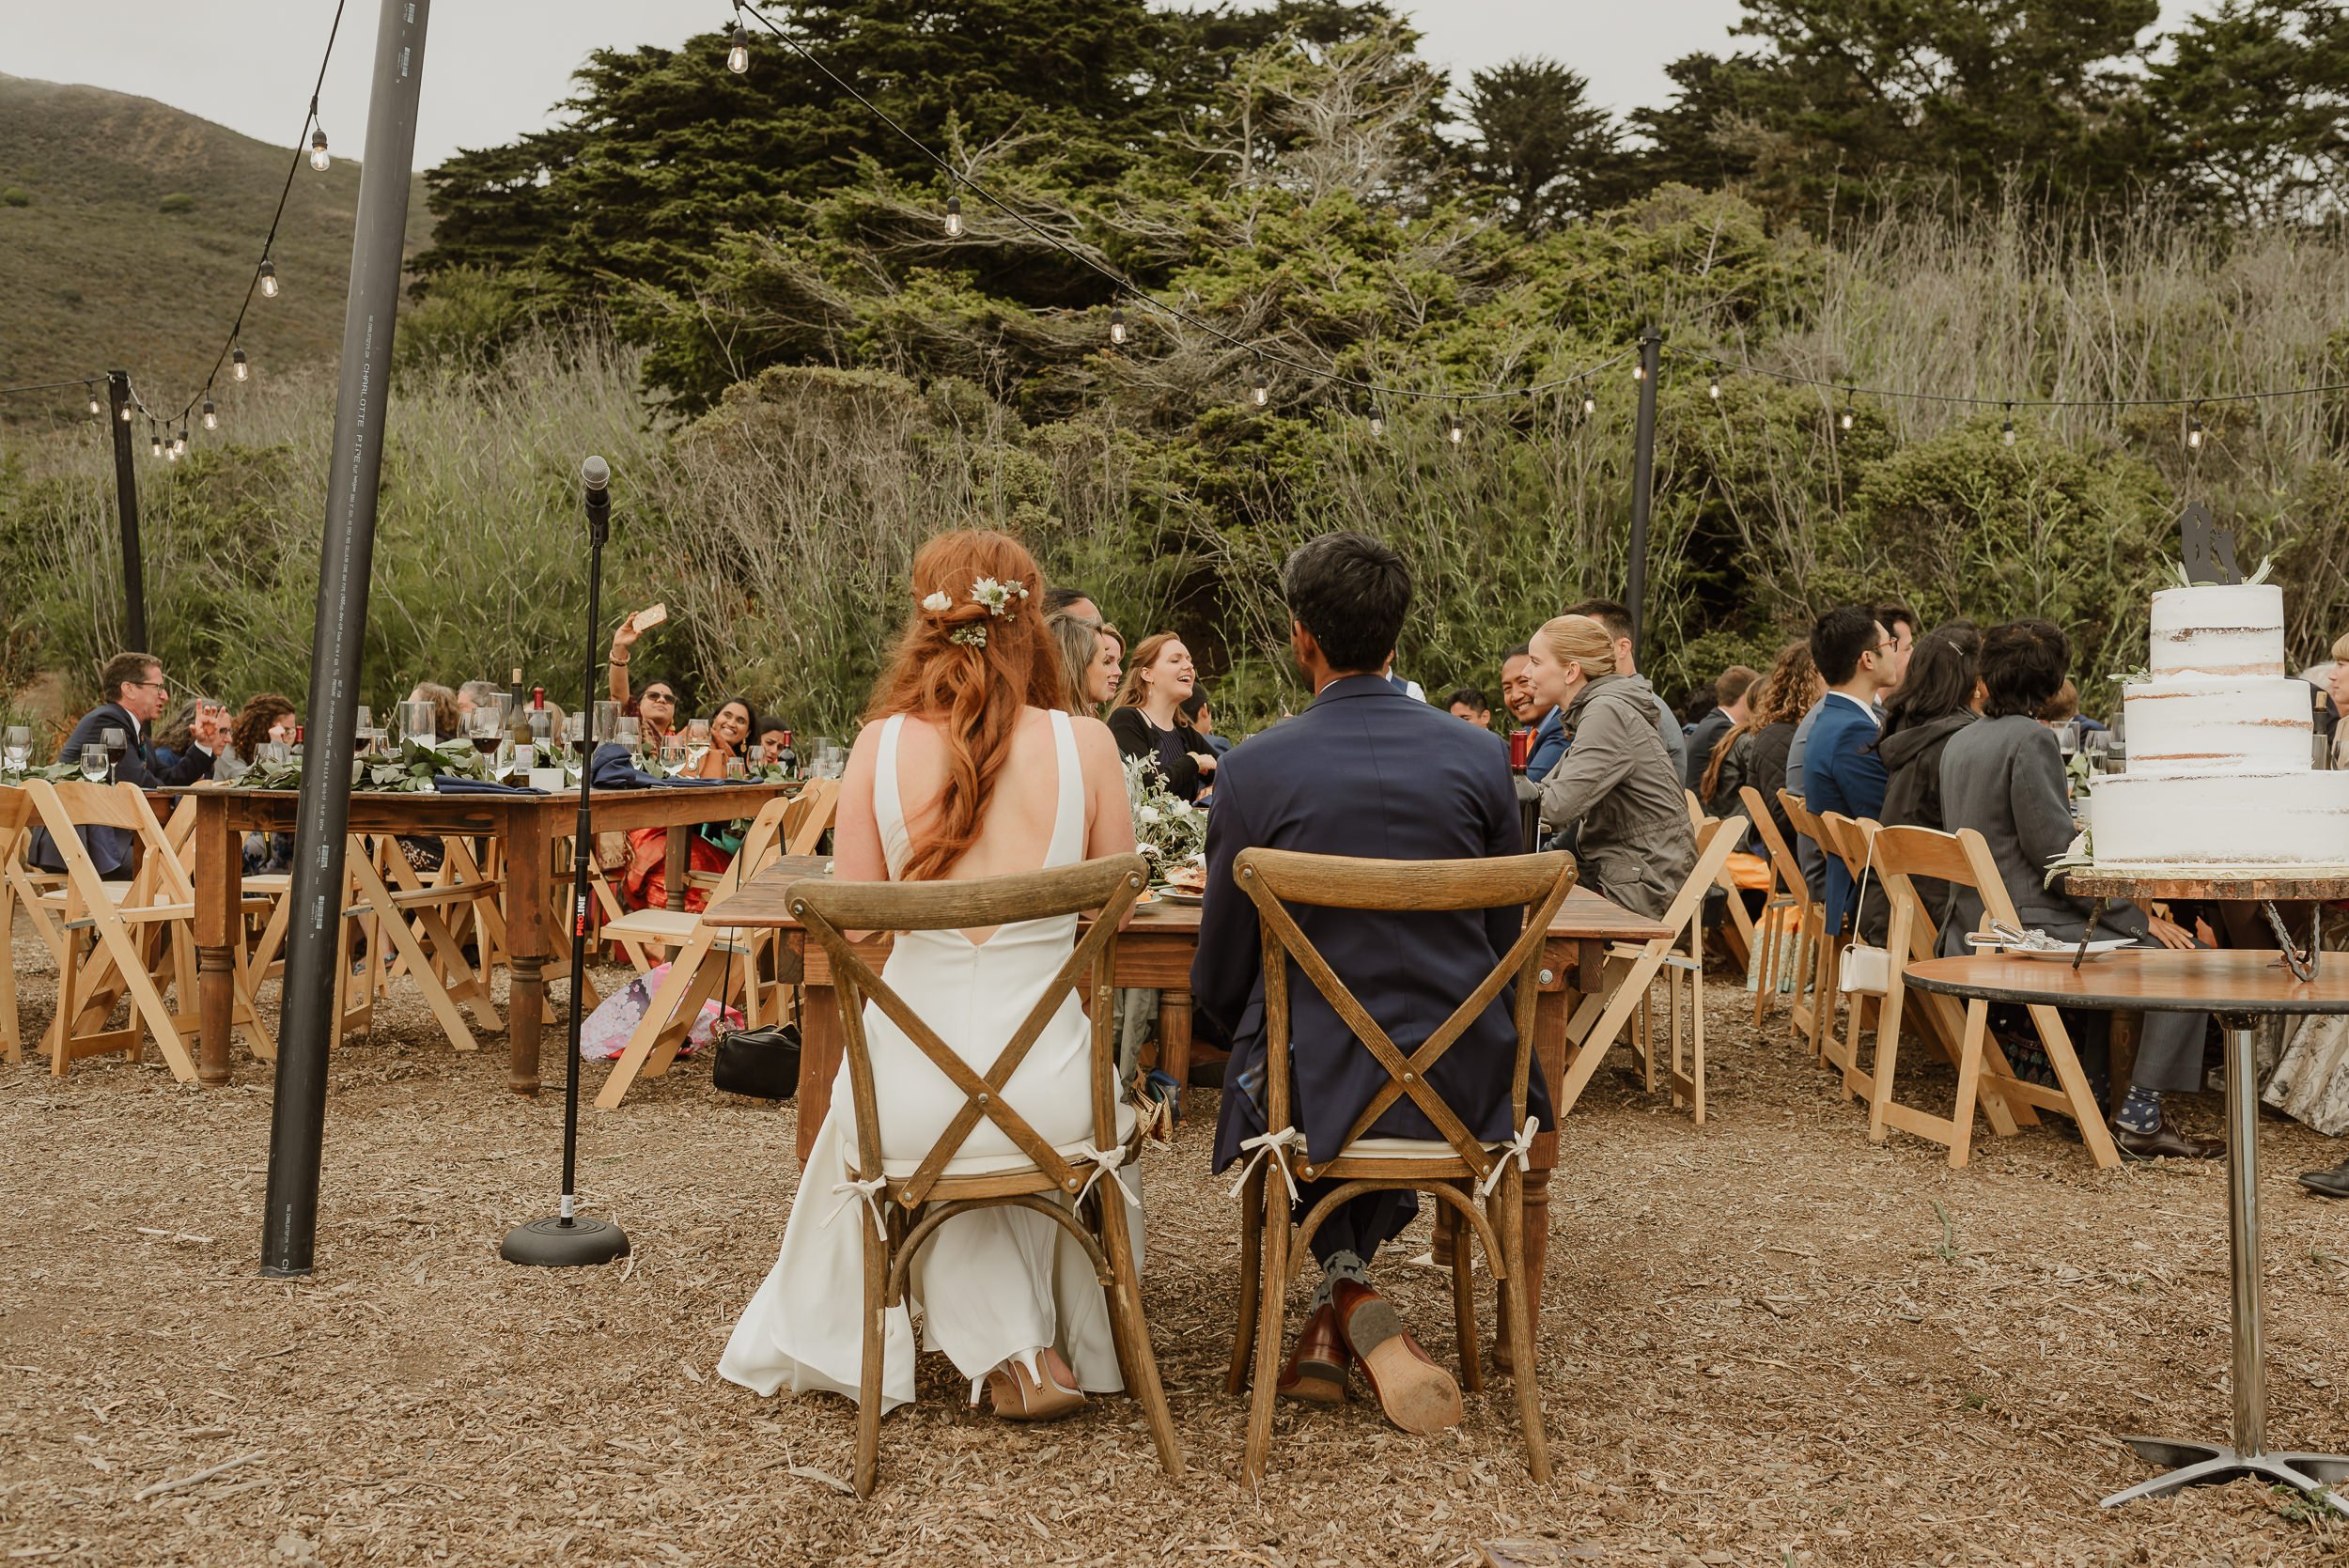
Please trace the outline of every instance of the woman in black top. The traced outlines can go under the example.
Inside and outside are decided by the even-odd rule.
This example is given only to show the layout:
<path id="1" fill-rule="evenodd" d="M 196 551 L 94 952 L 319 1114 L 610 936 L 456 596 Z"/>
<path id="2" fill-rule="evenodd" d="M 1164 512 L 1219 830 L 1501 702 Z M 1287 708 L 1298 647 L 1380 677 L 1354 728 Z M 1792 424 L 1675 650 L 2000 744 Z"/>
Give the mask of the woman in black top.
<path id="1" fill-rule="evenodd" d="M 1159 633 L 1144 639 L 1133 648 L 1125 676 L 1114 699 L 1108 724 L 1125 758 L 1155 757 L 1169 791 L 1186 801 L 1193 801 L 1211 785 L 1217 759 L 1203 737 L 1196 733 L 1182 715 L 1181 706 L 1195 688 L 1195 668 L 1188 649 L 1174 633 Z"/>
<path id="2" fill-rule="evenodd" d="M 1983 690 L 1978 669 L 1983 636 L 1971 622 L 1959 620 L 1937 627 L 1918 640 L 1901 683 L 1887 702 L 1881 732 L 1874 748 L 1888 770 L 1888 784 L 1879 817 L 1884 826 L 1914 826 L 1947 831 L 1942 811 L 1940 764 L 1951 737 L 1978 718 Z"/>

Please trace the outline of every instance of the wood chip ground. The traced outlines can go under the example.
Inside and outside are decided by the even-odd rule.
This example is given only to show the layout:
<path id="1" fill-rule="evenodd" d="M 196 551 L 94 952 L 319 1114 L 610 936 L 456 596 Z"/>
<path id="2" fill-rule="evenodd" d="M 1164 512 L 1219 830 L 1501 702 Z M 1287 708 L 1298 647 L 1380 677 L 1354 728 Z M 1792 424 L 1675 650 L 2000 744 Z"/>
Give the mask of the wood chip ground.
<path id="1" fill-rule="evenodd" d="M 1543 1334 L 1544 1395 L 1557 1479 L 1530 1483 L 1505 1382 L 1470 1400 L 1465 1427 L 1435 1442 L 1387 1430 L 1361 1400 L 1334 1414 L 1283 1413 L 1262 1492 L 1237 1477 L 1244 1408 L 1221 1390 L 1235 1297 L 1233 1203 L 1206 1170 L 1215 1094 L 1201 1093 L 1175 1148 L 1149 1155 L 1147 1310 L 1190 1467 L 1179 1483 L 1159 1473 L 1134 1407 L 1118 1398 L 1055 1427 L 1015 1429 L 966 1409 L 952 1368 L 926 1358 L 920 1405 L 884 1423 L 881 1489 L 866 1503 L 845 1495 L 852 1426 L 845 1403 L 758 1398 L 715 1376 L 726 1333 L 772 1260 L 796 1178 L 793 1114 L 715 1094 L 701 1063 L 642 1084 L 618 1113 L 584 1112 L 583 1200 L 634 1239 L 629 1263 L 578 1273 L 513 1268 L 496 1257 L 504 1230 L 553 1208 L 562 1101 L 506 1092 L 501 1036 L 459 1056 L 405 988 L 334 1063 L 315 1278 L 293 1284 L 256 1274 L 272 1101 L 269 1069 L 240 1054 L 231 1088 L 182 1089 L 156 1063 L 0 1066 L 0 1134 L 10 1200 L 0 1207 L 0 1563 L 422 1563 L 1406 1564 L 2326 1564 L 2349 1561 L 2349 1532 L 2292 1496 L 2240 1483 L 2107 1513 L 2097 1498 L 2148 1473 L 2114 1435 L 2221 1436 L 2229 1404 L 2224 1167 L 2170 1164 L 2100 1172 L 2053 1126 L 1979 1142 L 1968 1172 L 1908 1138 L 1879 1145 L 1776 1020 L 1754 1032 L 1741 990 L 1715 988 L 1710 1124 L 1701 1130 L 1605 1069 L 1569 1123 L 1555 1194 Z M 2341 1152 L 2296 1125 L 2263 1122 L 2271 1435 L 2278 1448 L 2349 1448 L 2349 1208 L 2305 1196 L 2290 1177 Z M 1443 1281 L 1388 1258 L 1378 1269 L 1433 1355 L 1455 1355 Z M 26 929 L 13 944 L 28 1035 L 47 1022 L 54 971 Z M 2183 1107 L 2190 1125 L 2214 1131 L 2219 1107 L 2208 1095 Z M 550 1032 L 547 1079 L 560 1083 L 560 1032 Z"/>

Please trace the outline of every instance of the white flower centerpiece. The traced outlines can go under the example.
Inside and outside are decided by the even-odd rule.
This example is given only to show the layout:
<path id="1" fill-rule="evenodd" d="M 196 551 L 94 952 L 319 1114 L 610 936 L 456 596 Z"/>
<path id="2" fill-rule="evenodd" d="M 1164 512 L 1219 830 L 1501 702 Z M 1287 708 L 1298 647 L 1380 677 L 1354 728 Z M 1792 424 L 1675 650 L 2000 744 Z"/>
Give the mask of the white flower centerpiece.
<path id="1" fill-rule="evenodd" d="M 1203 859 L 1207 814 L 1168 790 L 1155 757 L 1129 758 L 1124 765 L 1137 848 L 1149 861 L 1153 886 L 1163 885 L 1169 872 Z"/>

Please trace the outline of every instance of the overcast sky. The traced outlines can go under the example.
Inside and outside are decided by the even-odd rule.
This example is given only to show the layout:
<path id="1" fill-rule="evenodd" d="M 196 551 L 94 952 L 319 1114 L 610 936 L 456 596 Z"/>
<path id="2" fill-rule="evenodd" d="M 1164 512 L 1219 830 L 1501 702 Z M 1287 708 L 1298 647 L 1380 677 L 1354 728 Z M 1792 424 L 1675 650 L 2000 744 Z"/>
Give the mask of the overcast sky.
<path id="1" fill-rule="evenodd" d="M 0 72 L 48 80 L 93 85 L 151 97 L 264 140 L 290 145 L 298 132 L 335 5 L 326 0 L 0 0 Z M 728 15 L 724 0 L 441 0 L 431 18 L 417 158 L 427 167 L 461 147 L 491 146 L 549 122 L 549 107 L 568 92 L 568 75 L 594 46 L 677 45 L 692 33 L 718 28 Z M 1623 111 L 1669 97 L 1663 64 L 1687 53 L 1729 48 L 1727 29 L 1742 10 L 1737 0 L 1402 0 L 1424 36 L 1423 53 L 1464 81 L 1468 72 L 1517 54 L 1538 54 L 1563 60 L 1588 76 L 1595 98 Z M 321 98 L 321 118 L 337 150 L 359 150 L 378 3 L 350 0 Z M 2162 0 L 2165 25 L 2200 6 L 2193 0 Z"/>

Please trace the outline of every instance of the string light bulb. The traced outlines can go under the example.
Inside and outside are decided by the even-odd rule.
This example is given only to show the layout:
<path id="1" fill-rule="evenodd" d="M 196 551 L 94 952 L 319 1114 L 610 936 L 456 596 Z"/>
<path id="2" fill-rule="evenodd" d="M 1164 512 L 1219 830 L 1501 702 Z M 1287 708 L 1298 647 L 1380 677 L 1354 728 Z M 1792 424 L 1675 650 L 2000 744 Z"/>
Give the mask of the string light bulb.
<path id="1" fill-rule="evenodd" d="M 310 142 L 308 163 L 315 172 L 325 173 L 331 168 L 332 161 L 328 148 L 328 139 L 321 127 L 314 130 Z"/>
<path id="2" fill-rule="evenodd" d="M 1715 378 L 1710 382 L 1708 388 L 1708 397 L 1712 400 L 1717 402 L 1722 397 L 1722 388 L 1719 380 Z"/>
<path id="3" fill-rule="evenodd" d="M 163 454 L 164 448 L 161 434 L 150 427 L 150 456 L 161 458 Z"/>
<path id="4" fill-rule="evenodd" d="M 749 38 L 743 23 L 737 18 L 730 30 L 729 48 L 726 59 L 727 70 L 738 75 L 747 74 L 750 64 Z"/>
<path id="5" fill-rule="evenodd" d="M 124 423 L 131 423 L 132 416 L 132 405 L 126 401 L 119 411 L 119 420 Z"/>
<path id="6" fill-rule="evenodd" d="M 272 261 L 265 257 L 260 261 L 258 270 L 259 290 L 263 298 L 273 299 L 279 296 L 279 286 Z"/>
<path id="7" fill-rule="evenodd" d="M 1368 417 L 1370 433 L 1374 439 L 1382 438 L 1385 432 L 1386 423 L 1382 411 L 1375 402 L 1370 409 Z"/>
<path id="8" fill-rule="evenodd" d="M 1596 406 L 1595 396 L 1586 393 L 1581 401 L 1581 413 L 1586 417 L 1595 415 Z"/>
<path id="9" fill-rule="evenodd" d="M 2012 413 L 2013 404 L 2005 405 L 2006 415 L 2000 437 L 2002 444 L 2012 448 L 2016 442 L 2016 431 Z"/>
<path id="10" fill-rule="evenodd" d="M 948 196 L 945 209 L 944 228 L 949 238 L 960 238 L 964 227 L 961 204 L 958 194 Z"/>
<path id="11" fill-rule="evenodd" d="M 92 388 L 89 394 L 87 405 L 89 413 L 95 416 L 101 412 L 101 406 L 96 391 Z"/>
<path id="12" fill-rule="evenodd" d="M 188 443 L 188 433 L 184 424 L 172 443 L 168 455 L 175 460 L 186 452 Z"/>
<path id="13" fill-rule="evenodd" d="M 1448 424 L 1447 436 L 1450 442 L 1456 447 L 1464 442 L 1464 429 L 1459 412 L 1456 406 L 1451 413 Z"/>
<path id="14" fill-rule="evenodd" d="M 208 430 L 217 430 L 219 427 L 219 419 L 215 405 L 211 399 L 208 397 L 202 403 L 201 419 L 203 427 Z"/>
<path id="15" fill-rule="evenodd" d="M 1109 334 L 1111 342 L 1114 345 L 1123 346 L 1128 340 L 1128 330 L 1122 307 L 1113 306 L 1110 316 Z"/>
<path id="16" fill-rule="evenodd" d="M 1260 409 L 1268 407 L 1269 396 L 1268 385 L 1263 372 L 1259 370 L 1256 375 L 1251 394 L 1251 400 L 1253 407 Z"/>
<path id="17" fill-rule="evenodd" d="M 1855 414 L 1851 403 L 1853 393 L 1851 388 L 1845 387 L 1845 401 L 1838 421 L 1840 429 L 1846 432 L 1852 430 L 1855 425 Z"/>
<path id="18" fill-rule="evenodd" d="M 2200 450 L 2204 443 L 2204 426 L 2199 415 L 2199 402 L 2189 414 L 2186 444 L 2190 450 Z"/>
<path id="19" fill-rule="evenodd" d="M 1644 380 L 1645 368 L 1643 364 L 1635 364 L 1632 372 L 1635 381 Z"/>
<path id="20" fill-rule="evenodd" d="M 246 354 L 240 347 L 231 351 L 231 364 L 232 379 L 240 383 L 249 380 L 251 372 Z M 128 417 L 127 408 L 124 417 Z"/>

